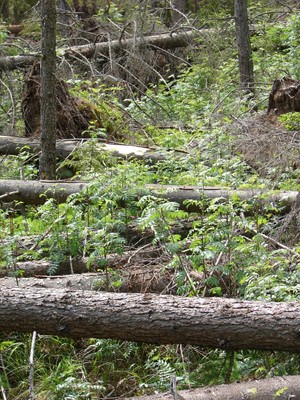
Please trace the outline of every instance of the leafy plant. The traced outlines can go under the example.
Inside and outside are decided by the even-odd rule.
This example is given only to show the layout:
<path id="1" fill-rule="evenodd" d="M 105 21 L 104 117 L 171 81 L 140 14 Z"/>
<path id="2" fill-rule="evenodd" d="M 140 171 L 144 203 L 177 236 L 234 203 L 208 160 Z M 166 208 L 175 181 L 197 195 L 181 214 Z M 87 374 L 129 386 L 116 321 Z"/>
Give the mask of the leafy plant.
<path id="1" fill-rule="evenodd" d="M 300 129 L 300 113 L 296 112 L 288 112 L 290 113 L 283 114 L 278 117 L 279 120 L 287 130 L 296 131 Z"/>

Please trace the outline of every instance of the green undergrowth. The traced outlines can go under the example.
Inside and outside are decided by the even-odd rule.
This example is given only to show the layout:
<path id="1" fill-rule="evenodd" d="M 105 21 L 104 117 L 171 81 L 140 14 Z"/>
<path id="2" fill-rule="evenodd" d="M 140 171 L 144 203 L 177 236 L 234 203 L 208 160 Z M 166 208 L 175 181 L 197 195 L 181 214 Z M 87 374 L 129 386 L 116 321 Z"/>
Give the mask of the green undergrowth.
<path id="1" fill-rule="evenodd" d="M 118 397 L 124 394 L 149 394 L 156 390 L 164 392 L 168 391 L 172 377 L 176 374 L 178 389 L 214 384 L 223 383 L 230 368 L 232 380 L 239 380 L 244 377 L 255 379 L 265 378 L 271 375 L 297 374 L 300 370 L 295 366 L 300 363 L 299 356 L 274 352 L 242 351 L 235 353 L 233 361 L 231 352 L 216 350 L 206 350 L 193 346 L 158 346 L 102 339 L 92 339 L 76 341 L 38 334 L 36 345 L 35 364 L 36 399 L 41 400 L 50 398 L 54 400 L 65 399 L 81 399 L 100 398 L 108 396 Z M 1 342 L 1 361 L 6 367 L 1 377 L 1 384 L 3 388 L 8 389 L 11 397 L 17 400 L 28 398 L 28 387 L 27 380 L 29 372 L 28 360 L 31 340 L 30 335 L 11 335 Z"/>
<path id="2" fill-rule="evenodd" d="M 208 38 L 208 44 L 198 43 L 199 56 L 193 54 L 191 65 L 181 65 L 178 75 L 163 79 L 137 98 L 118 101 L 119 89 L 109 90 L 97 81 L 72 79 L 72 93 L 92 103 L 100 113 L 110 116 L 101 128 L 93 121 L 88 132 L 92 138 L 73 153 L 71 157 L 58 165 L 57 173 L 62 176 L 64 169 L 71 171 L 72 179 L 86 180 L 88 186 L 61 205 L 44 194 L 45 202 L 42 206 L 7 203 L 0 212 L 0 272 L 10 267 L 10 274 L 17 280 L 25 274 L 18 262 L 44 259 L 50 263 L 49 275 L 58 273 L 61 263 L 85 257 L 89 271 L 105 272 L 107 289 L 118 291 L 122 278 L 120 272 L 110 267 L 109 256 L 122 254 L 129 249 L 137 248 L 144 233 L 151 233 L 147 243 L 160 249 L 169 258 L 160 271 L 173 271 L 176 295 L 271 301 L 300 301 L 299 246 L 276 237 L 277 230 L 284 224 L 286 208 L 261 195 L 244 201 L 237 194 L 229 198 L 224 194 L 214 199 L 201 198 L 184 202 L 183 207 L 146 185 L 198 186 L 199 192 L 206 187 L 217 189 L 274 189 L 299 190 L 298 171 L 275 169 L 264 176 L 247 164 L 236 148 L 232 123 L 254 115 L 254 109 L 264 110 L 273 79 L 288 72 L 297 79 L 298 17 L 294 14 L 283 23 L 266 25 L 271 15 L 267 12 L 259 16 L 260 29 L 252 39 L 257 89 L 255 97 L 244 95 L 239 89 L 237 60 L 233 33 L 233 20 L 228 17 L 208 24 L 219 29 Z M 93 399 L 147 394 L 169 391 L 171 378 L 176 375 L 178 389 L 291 374 L 299 374 L 299 356 L 280 352 L 239 351 L 234 353 L 218 350 L 209 350 L 187 345 L 159 346 L 100 339 L 74 341 L 53 336 L 38 335 L 35 351 L 34 379 L 36 399 Z M 30 335 L 11 334 L 0 338 L 0 385 L 9 399 L 28 399 Z M 99 147 L 99 139 L 108 139 L 110 134 L 126 144 L 149 146 L 161 155 L 161 160 L 155 163 L 148 159 L 136 160 L 130 155 L 122 161 Z M 37 178 L 36 160 L 25 147 L 18 156 L 4 157 L 0 166 L 1 176 L 6 179 Z M 298 115 L 287 115 L 284 122 L 293 128 L 298 127 Z M 257 4 L 250 2 L 252 18 L 256 16 Z M 137 238 L 131 235 L 134 227 L 138 233 Z M 121 17 L 115 5 L 112 12 Z M 30 246 L 23 245 L 30 238 Z"/>

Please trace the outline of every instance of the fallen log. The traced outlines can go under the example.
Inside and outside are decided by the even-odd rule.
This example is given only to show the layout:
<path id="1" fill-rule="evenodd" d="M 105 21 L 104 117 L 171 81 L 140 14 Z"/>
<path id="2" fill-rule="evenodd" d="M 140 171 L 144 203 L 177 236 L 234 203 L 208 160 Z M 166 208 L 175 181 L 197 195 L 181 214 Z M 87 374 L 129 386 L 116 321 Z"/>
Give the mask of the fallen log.
<path id="1" fill-rule="evenodd" d="M 63 289 L 86 290 L 97 290 L 113 292 L 140 293 L 175 294 L 178 287 L 176 283 L 176 277 L 177 269 L 163 268 L 163 266 L 171 260 L 169 254 L 164 254 L 160 248 L 147 245 L 133 251 L 127 251 L 122 254 L 109 254 L 106 259 L 107 263 L 107 268 L 104 272 L 97 264 L 87 265 L 88 259 L 85 257 L 74 257 L 73 259 L 61 262 L 54 271 L 51 262 L 46 260 L 24 261 L 19 261 L 6 267 L 0 268 L 1 288 L 6 287 L 35 288 L 33 287 Z M 201 284 L 204 282 L 204 275 L 196 272 L 190 272 L 193 279 Z M 51 276 L 48 275 L 51 269 Z"/>
<path id="2" fill-rule="evenodd" d="M 19 261 L 11 265 L 5 266 L 0 269 L 0 278 L 16 276 L 17 277 L 21 277 L 26 279 L 30 277 L 39 276 L 49 276 L 49 272 L 52 268 L 53 271 L 53 265 L 50 261 L 42 259 L 43 260 L 25 261 Z M 72 260 L 72 265 L 70 265 L 70 261 L 62 261 L 55 269 L 55 273 L 52 272 L 52 276 L 61 275 L 80 274 L 91 271 L 96 271 L 92 268 L 88 269 L 86 260 L 79 258 Z"/>
<path id="3" fill-rule="evenodd" d="M 173 49 L 183 47 L 187 47 L 195 37 L 204 36 L 208 35 L 212 31 L 209 29 L 204 29 L 200 31 L 195 30 L 178 33 L 173 32 L 169 33 L 122 40 L 113 40 L 109 41 L 69 47 L 65 48 L 57 49 L 57 53 L 60 57 L 71 58 L 80 55 L 90 59 L 90 58 L 95 57 L 95 58 L 108 57 L 111 53 L 121 50 L 136 48 L 145 48 L 160 49 L 164 50 L 169 49 Z M 19 68 L 23 68 L 27 67 L 40 58 L 40 53 L 33 53 L 29 55 L 8 56 L 0 57 L 0 70 L 13 70 Z"/>
<path id="4" fill-rule="evenodd" d="M 244 301 L 222 298 L 188 298 L 165 295 L 108 293 L 65 290 L 39 289 L 2 288 L 0 294 L 0 333 L 21 332 L 28 333 L 35 330 L 39 333 L 75 338 L 88 337 L 117 339 L 149 343 L 170 344 L 181 343 L 230 350 L 250 349 L 300 352 L 300 304 L 296 302 L 277 303 L 273 302 Z"/>
<path id="5" fill-rule="evenodd" d="M 37 205 L 44 204 L 48 198 L 54 198 L 59 203 L 63 203 L 71 195 L 79 192 L 87 186 L 84 182 L 66 182 L 62 181 L 58 182 L 54 181 L 35 181 L 13 180 L 0 180 L 0 200 L 6 202 L 11 202 L 17 200 L 27 204 Z"/>
<path id="6" fill-rule="evenodd" d="M 111 265 L 109 265 L 109 270 L 91 273 L 75 273 L 67 275 L 53 275 L 49 276 L 47 272 L 51 265 L 44 261 L 43 266 L 48 268 L 44 271 L 41 271 L 41 263 L 37 262 L 31 262 L 19 263 L 15 266 L 23 271 L 30 265 L 30 269 L 33 277 L 28 277 L 28 272 L 17 278 L 9 277 L 1 277 L 0 282 L 1 288 L 12 288 L 17 287 L 27 289 L 42 288 L 82 290 L 91 290 L 111 292 L 134 293 L 138 293 L 175 294 L 177 289 L 176 280 L 176 271 L 166 269 L 162 272 L 162 266 L 158 264 L 153 266 L 150 262 L 138 265 L 129 265 L 123 264 L 126 268 L 111 270 Z M 202 283 L 205 279 L 202 275 Z M 44 276 L 40 273 L 44 272 Z"/>
<path id="7" fill-rule="evenodd" d="M 144 396 L 133 397 L 129 398 L 124 398 L 124 400 L 172 400 L 175 398 L 182 400 L 229 400 L 254 399 L 264 400 L 285 399 L 296 399 L 300 398 L 300 376 L 285 376 L 283 377 L 275 377 L 253 381 L 219 385 L 200 389 L 178 391 L 177 397 L 167 393 Z"/>
<path id="8" fill-rule="evenodd" d="M 160 161 L 165 159 L 164 155 L 160 153 L 158 149 L 147 147 L 127 145 L 118 143 L 108 143 L 99 141 L 96 145 L 98 152 L 111 152 L 114 156 L 125 159 L 127 158 L 146 159 L 152 162 Z M 9 136 L 4 136 L 0 135 L 0 154 L 5 155 L 18 155 L 23 147 L 32 152 L 38 153 L 40 150 L 40 139 Z M 83 146 L 89 139 L 65 139 L 56 141 L 56 154 L 58 159 L 63 160 L 72 154 L 79 146 Z M 184 153 L 179 151 L 176 153 L 181 155 Z"/>
<path id="9" fill-rule="evenodd" d="M 59 289 L 87 290 L 96 290 L 97 283 L 100 279 L 105 278 L 104 273 L 87 273 L 83 274 L 61 275 L 50 276 L 48 275 L 40 275 L 37 277 L 27 278 L 21 277 L 17 278 L 9 277 L 1 277 L 0 282 L 1 288 L 5 288 L 7 289 L 16 287 L 21 288 L 28 290 L 29 289 L 33 290 L 36 288 Z"/>
<path id="10" fill-rule="evenodd" d="M 296 200 L 298 192 L 294 191 L 268 191 L 251 189 L 247 190 L 229 190 L 210 187 L 192 186 L 160 185 L 150 184 L 145 186 L 142 190 L 136 190 L 137 199 L 147 194 L 151 194 L 179 204 L 181 208 L 190 212 L 198 212 L 201 207 L 197 202 L 206 199 L 228 199 L 234 196 L 239 197 L 241 201 L 257 198 L 260 203 L 275 202 L 289 210 Z M 26 204 L 39 205 L 44 203 L 49 198 L 54 198 L 59 202 L 65 202 L 68 196 L 88 188 L 89 183 L 84 182 L 64 181 L 42 181 L 20 180 L 0 180 L 0 200 L 7 202 L 20 201 Z M 189 200 L 195 201 L 190 203 L 185 203 Z"/>

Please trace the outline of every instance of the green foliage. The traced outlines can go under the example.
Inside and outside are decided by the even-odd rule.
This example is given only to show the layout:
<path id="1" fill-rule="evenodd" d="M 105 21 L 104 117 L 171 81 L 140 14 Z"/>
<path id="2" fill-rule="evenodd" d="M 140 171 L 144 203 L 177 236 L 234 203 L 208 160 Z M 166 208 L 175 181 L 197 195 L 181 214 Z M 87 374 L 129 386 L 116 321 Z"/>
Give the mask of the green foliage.
<path id="1" fill-rule="evenodd" d="M 0 43 L 4 42 L 8 35 L 8 30 L 7 32 L 6 28 L 0 26 Z"/>
<path id="2" fill-rule="evenodd" d="M 2 161 L 0 165 L 0 173 L 3 179 L 36 179 L 38 172 L 37 166 L 35 164 L 36 158 L 37 160 L 37 155 L 31 153 L 28 147 L 24 146 L 19 152 L 19 154 L 15 156 L 5 156 Z"/>
<path id="3" fill-rule="evenodd" d="M 70 93 L 79 98 L 78 104 L 78 108 L 84 112 L 86 109 L 91 118 L 91 125 L 88 132 L 92 137 L 116 139 L 121 138 L 123 139 L 129 136 L 129 132 L 125 117 L 124 112 L 117 98 L 116 93 L 122 90 L 121 87 L 108 87 L 99 80 L 78 80 L 73 79 L 68 81 L 68 82 L 71 87 Z"/>
<path id="4" fill-rule="evenodd" d="M 290 113 L 283 114 L 278 117 L 279 121 L 283 124 L 284 128 L 291 131 L 298 131 L 300 128 L 300 113 L 298 112 L 288 112 Z"/>

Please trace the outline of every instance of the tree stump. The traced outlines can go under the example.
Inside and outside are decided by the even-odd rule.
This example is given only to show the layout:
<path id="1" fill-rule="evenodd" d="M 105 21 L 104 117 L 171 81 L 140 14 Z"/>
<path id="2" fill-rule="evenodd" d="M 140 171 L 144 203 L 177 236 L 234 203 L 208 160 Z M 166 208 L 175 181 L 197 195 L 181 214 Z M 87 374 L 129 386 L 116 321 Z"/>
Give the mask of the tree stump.
<path id="1" fill-rule="evenodd" d="M 290 112 L 300 112 L 300 81 L 293 79 L 289 77 L 285 77 L 279 80 L 275 80 L 269 97 L 268 108 L 268 113 L 274 112 L 276 116 L 283 114 Z"/>

